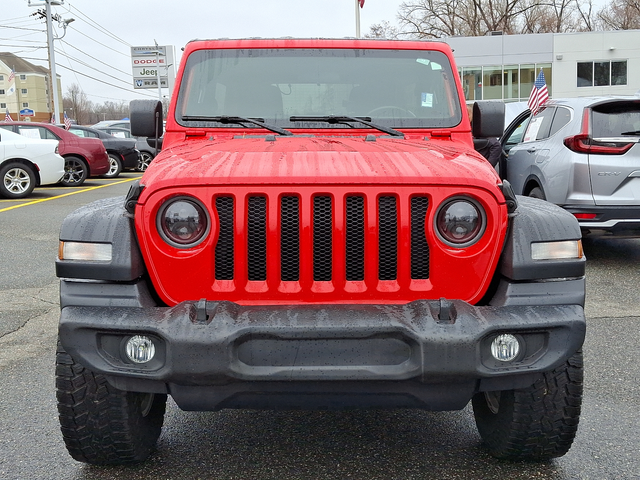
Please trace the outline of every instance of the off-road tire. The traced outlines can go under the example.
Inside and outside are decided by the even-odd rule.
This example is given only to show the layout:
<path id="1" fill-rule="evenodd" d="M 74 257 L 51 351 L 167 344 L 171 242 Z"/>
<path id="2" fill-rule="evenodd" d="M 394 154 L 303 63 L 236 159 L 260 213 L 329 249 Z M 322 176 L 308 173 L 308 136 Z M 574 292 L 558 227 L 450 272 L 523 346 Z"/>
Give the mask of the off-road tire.
<path id="1" fill-rule="evenodd" d="M 583 366 L 582 351 L 575 354 L 563 365 L 545 374 L 530 387 L 524 389 L 476 394 L 472 400 L 475 419 L 480 434 L 490 453 L 497 458 L 516 460 L 529 460 L 540 461 L 562 456 L 568 452 L 576 435 L 581 409 L 583 386 Z M 497 407 L 497 414 L 493 410 L 486 398 L 493 394 L 493 408 Z"/>
<path id="2" fill-rule="evenodd" d="M 56 361 L 56 393 L 61 430 L 68 451 L 75 460 L 96 465 L 109 465 L 137 463 L 146 459 L 154 449 L 162 427 L 167 399 L 167 395 L 137 393 L 121 391 L 110 385 L 102 375 L 94 373 L 73 360 L 58 342 Z"/>

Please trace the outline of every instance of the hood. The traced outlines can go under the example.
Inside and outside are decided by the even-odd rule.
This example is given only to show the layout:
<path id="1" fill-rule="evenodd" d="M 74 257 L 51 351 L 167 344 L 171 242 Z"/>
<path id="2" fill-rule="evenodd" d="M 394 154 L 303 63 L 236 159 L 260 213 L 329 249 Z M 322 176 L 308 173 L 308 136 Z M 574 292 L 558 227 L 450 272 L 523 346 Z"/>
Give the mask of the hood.
<path id="1" fill-rule="evenodd" d="M 376 141 L 368 141 L 363 138 L 291 137 L 263 137 L 249 138 L 190 140 L 162 151 L 146 171 L 141 182 L 149 190 L 179 186 L 218 185 L 240 184 L 245 185 L 268 184 L 440 184 L 473 186 L 489 189 L 494 188 L 500 181 L 495 171 L 478 153 L 462 144 L 436 140 L 418 141 L 377 137 Z"/>

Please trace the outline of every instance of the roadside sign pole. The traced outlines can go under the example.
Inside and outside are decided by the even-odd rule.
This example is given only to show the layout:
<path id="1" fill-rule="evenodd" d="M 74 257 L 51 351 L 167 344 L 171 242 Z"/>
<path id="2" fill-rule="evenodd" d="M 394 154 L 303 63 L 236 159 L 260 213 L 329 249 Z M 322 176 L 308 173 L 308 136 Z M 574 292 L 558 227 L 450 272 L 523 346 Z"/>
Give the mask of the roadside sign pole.
<path id="1" fill-rule="evenodd" d="M 156 49 L 156 74 L 158 90 L 159 101 L 162 102 L 162 91 L 161 87 L 160 68 L 160 64 L 159 57 L 160 51 L 156 40 L 154 38 L 154 41 Z"/>

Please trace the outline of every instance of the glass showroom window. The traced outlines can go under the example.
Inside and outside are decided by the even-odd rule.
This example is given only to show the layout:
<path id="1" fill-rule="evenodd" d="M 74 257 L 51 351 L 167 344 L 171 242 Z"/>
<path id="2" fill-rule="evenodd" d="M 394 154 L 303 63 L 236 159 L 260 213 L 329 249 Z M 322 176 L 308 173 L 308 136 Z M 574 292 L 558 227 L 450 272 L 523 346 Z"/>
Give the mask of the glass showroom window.
<path id="1" fill-rule="evenodd" d="M 504 89 L 503 94 L 503 98 L 506 100 L 519 100 L 519 65 L 504 65 L 503 81 L 503 85 Z"/>
<path id="2" fill-rule="evenodd" d="M 577 62 L 577 87 L 599 86 L 622 85 L 627 85 L 627 60 L 623 61 Z"/>
<path id="3" fill-rule="evenodd" d="M 482 100 L 482 67 L 465 67 L 462 71 L 462 82 L 465 96 L 465 100 Z"/>
<path id="4" fill-rule="evenodd" d="M 497 66 L 495 67 L 483 67 L 483 99 L 502 99 L 502 66 Z"/>

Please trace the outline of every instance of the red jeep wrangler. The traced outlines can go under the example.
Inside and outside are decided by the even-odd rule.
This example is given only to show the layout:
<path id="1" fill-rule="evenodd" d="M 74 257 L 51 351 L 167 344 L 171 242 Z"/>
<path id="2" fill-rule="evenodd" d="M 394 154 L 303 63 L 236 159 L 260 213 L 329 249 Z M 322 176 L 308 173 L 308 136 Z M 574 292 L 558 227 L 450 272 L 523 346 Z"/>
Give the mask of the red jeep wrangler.
<path id="1" fill-rule="evenodd" d="M 184 410 L 334 408 L 411 408 L 457 411 L 472 402 L 478 429 L 489 450 L 498 458 L 545 459 L 566 454 L 576 434 L 582 397 L 582 346 L 585 334 L 585 263 L 577 220 L 563 209 L 536 199 L 515 196 L 509 186 L 473 148 L 473 137 L 499 136 L 503 128 L 503 104 L 476 102 L 472 131 L 451 49 L 444 43 L 360 40 L 250 40 L 191 41 L 184 51 L 160 153 L 128 196 L 95 202 L 71 214 L 62 225 L 57 273 L 61 280 L 61 313 L 56 375 L 60 420 L 67 449 L 76 460 L 98 464 L 144 461 L 154 447 L 161 430 L 167 394 Z M 132 134 L 151 137 L 163 134 L 160 102 L 134 101 L 131 105 Z"/>

